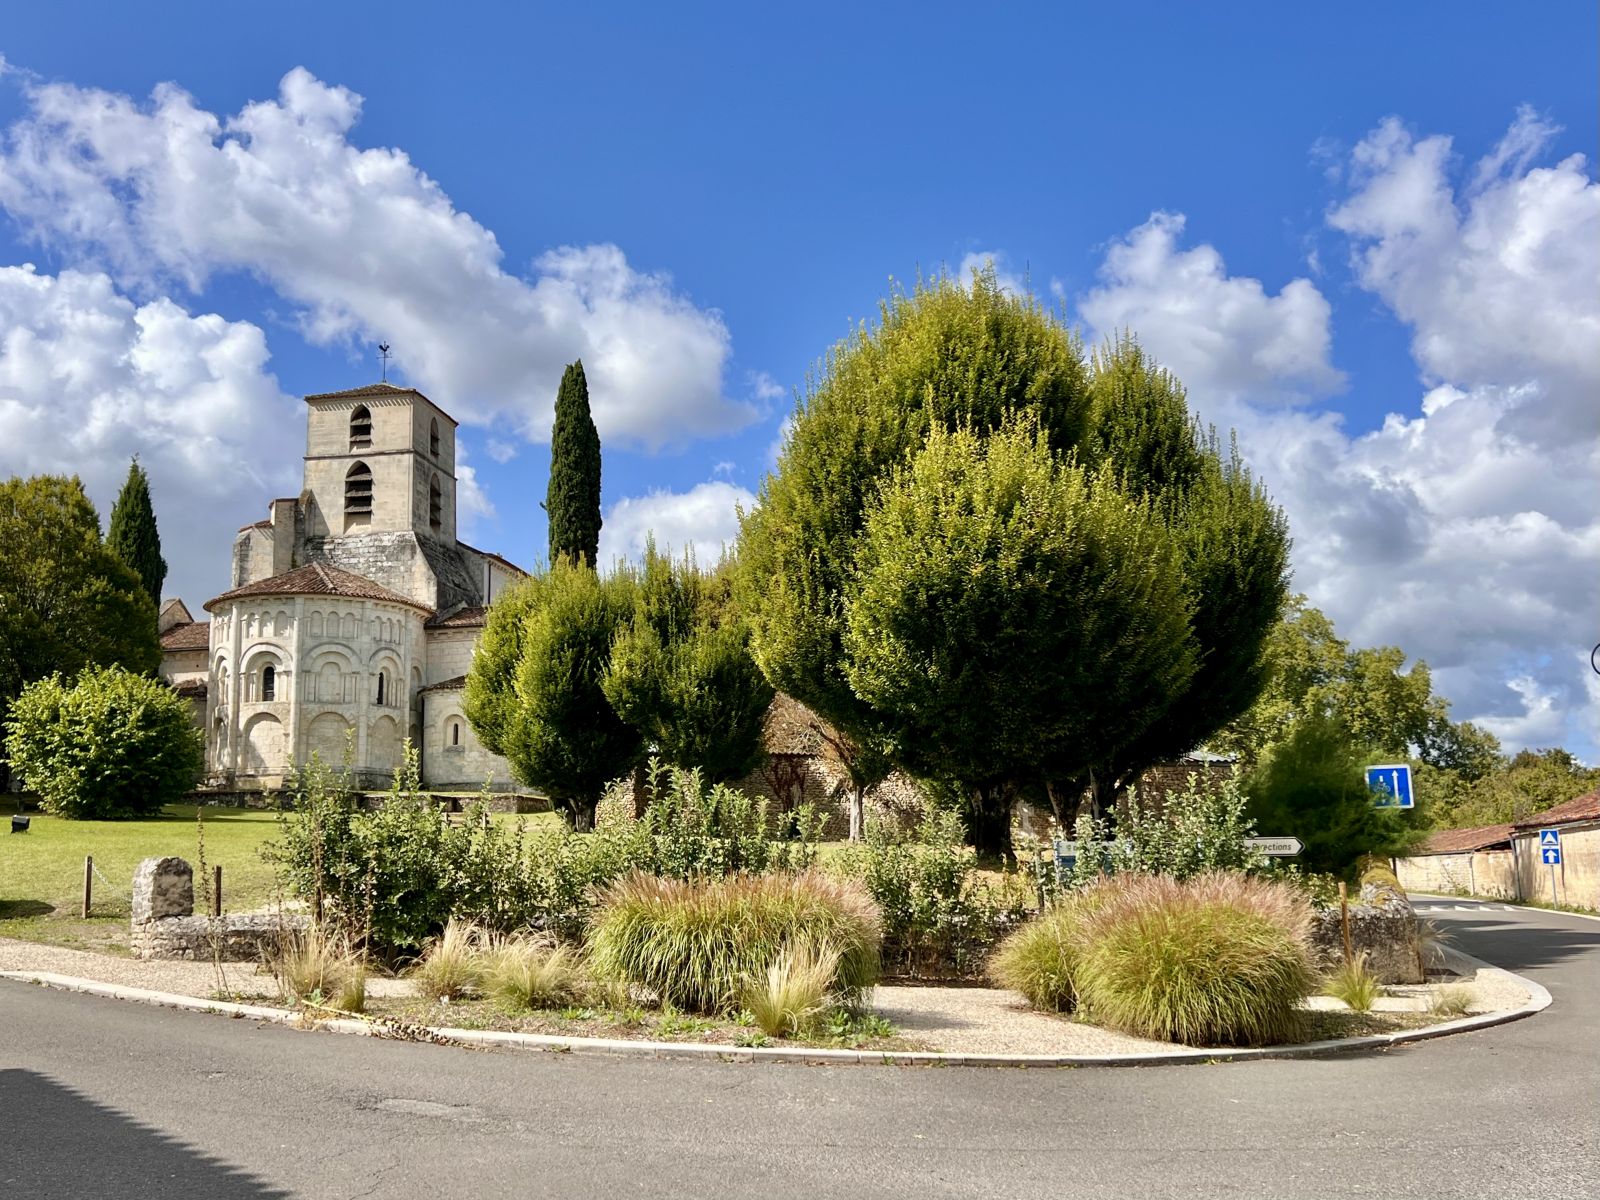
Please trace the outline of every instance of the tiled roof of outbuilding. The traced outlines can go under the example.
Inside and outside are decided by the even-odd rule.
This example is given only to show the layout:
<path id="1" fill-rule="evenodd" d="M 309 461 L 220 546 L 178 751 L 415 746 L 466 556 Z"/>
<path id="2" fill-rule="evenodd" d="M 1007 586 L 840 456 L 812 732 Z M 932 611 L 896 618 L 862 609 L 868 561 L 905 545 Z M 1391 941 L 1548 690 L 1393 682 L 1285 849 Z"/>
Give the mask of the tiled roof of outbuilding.
<path id="1" fill-rule="evenodd" d="M 1501 846 L 1509 847 L 1513 828 L 1510 824 L 1495 825 L 1455 830 L 1441 830 L 1430 833 L 1417 853 L 1424 855 L 1433 855 L 1470 852 Z"/>
<path id="2" fill-rule="evenodd" d="M 463 675 L 437 682 L 420 689 L 422 693 L 463 690 L 467 677 Z"/>
<path id="3" fill-rule="evenodd" d="M 1516 822 L 1515 827 L 1518 831 L 1570 822 L 1600 820 L 1600 789 L 1572 799 L 1543 812 L 1535 814 Z"/>
<path id="4" fill-rule="evenodd" d="M 160 640 L 161 648 L 166 651 L 204 650 L 209 648 L 209 621 L 184 623 L 174 626 L 161 635 Z"/>
<path id="5" fill-rule="evenodd" d="M 279 575 L 242 586 L 214 598 L 203 606 L 209 611 L 222 602 L 252 596 L 328 595 L 357 599 L 367 599 L 405 605 L 429 614 L 431 609 L 411 598 L 386 588 L 366 578 L 321 562 L 314 562 Z"/>
<path id="6" fill-rule="evenodd" d="M 426 625 L 430 629 L 481 628 L 486 622 L 488 609 L 480 606 L 464 606 L 456 610 L 437 614 L 427 620 Z"/>

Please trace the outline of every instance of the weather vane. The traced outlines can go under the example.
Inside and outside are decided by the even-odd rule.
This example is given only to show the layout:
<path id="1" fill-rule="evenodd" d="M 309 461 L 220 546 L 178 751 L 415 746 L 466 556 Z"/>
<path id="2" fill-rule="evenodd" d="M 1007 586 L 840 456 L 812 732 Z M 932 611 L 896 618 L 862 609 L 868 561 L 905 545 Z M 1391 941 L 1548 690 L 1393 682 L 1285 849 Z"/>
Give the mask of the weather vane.
<path id="1" fill-rule="evenodd" d="M 380 353 L 381 365 L 381 381 L 387 383 L 387 363 L 389 359 L 391 346 L 387 343 L 380 343 L 378 348 Z"/>

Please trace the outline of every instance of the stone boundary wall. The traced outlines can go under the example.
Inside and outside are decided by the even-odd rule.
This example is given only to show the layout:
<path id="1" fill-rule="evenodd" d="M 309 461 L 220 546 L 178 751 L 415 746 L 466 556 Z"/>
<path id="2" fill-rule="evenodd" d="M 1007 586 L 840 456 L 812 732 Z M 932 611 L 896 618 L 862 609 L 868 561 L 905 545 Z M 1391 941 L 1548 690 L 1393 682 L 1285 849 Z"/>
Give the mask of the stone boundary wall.
<path id="1" fill-rule="evenodd" d="M 1519 899 L 1512 851 L 1505 849 L 1493 849 L 1485 851 L 1422 855 L 1394 860 L 1395 873 L 1407 891 L 1488 896 L 1508 900 Z"/>
<path id="2" fill-rule="evenodd" d="M 1412 984 L 1425 982 L 1423 958 L 1414 910 L 1404 894 L 1382 885 L 1367 883 L 1349 905 L 1352 948 L 1357 954 L 1366 953 L 1368 969 L 1384 984 Z M 1311 937 L 1312 945 L 1325 965 L 1336 965 L 1344 958 L 1340 908 L 1336 904 L 1329 909 L 1317 911 Z"/>
<path id="3" fill-rule="evenodd" d="M 285 933 L 305 927 L 306 917 L 293 914 L 226 914 L 219 918 L 193 916 L 193 871 L 188 861 L 175 857 L 143 859 L 133 877 L 130 949 L 135 959 L 218 959 L 229 962 L 270 960 L 281 949 Z"/>
<path id="4" fill-rule="evenodd" d="M 1600 823 L 1588 824 L 1558 824 L 1563 864 L 1554 868 L 1556 903 L 1600 911 Z M 1549 904 L 1552 899 L 1552 868 L 1543 864 L 1538 843 L 1538 829 L 1517 829 L 1513 841 L 1520 898 Z"/>
<path id="5" fill-rule="evenodd" d="M 482 799 L 486 810 L 492 813 L 521 814 L 548 812 L 553 808 L 548 798 L 530 793 L 494 793 L 485 799 L 477 793 L 448 793 L 428 791 L 420 793 L 427 796 L 445 812 L 463 812 Z M 279 790 L 206 790 L 187 793 L 184 798 L 185 802 L 199 805 L 262 811 L 293 808 L 292 799 L 289 793 Z M 380 807 L 388 795 L 387 791 L 366 791 L 360 793 L 362 806 L 370 810 Z"/>

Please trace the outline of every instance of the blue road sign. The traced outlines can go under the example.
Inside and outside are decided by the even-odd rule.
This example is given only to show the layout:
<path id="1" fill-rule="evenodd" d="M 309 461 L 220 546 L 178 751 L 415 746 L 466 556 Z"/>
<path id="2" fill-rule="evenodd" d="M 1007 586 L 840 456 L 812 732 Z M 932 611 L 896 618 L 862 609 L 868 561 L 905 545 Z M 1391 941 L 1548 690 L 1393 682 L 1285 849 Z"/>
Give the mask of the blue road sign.
<path id="1" fill-rule="evenodd" d="M 1409 764 L 1384 764 L 1371 766 L 1366 769 L 1367 786 L 1374 797 L 1374 807 L 1410 809 L 1415 806 Z"/>
<path id="2" fill-rule="evenodd" d="M 1562 860 L 1559 830 L 1554 828 L 1544 828 L 1539 830 L 1539 841 L 1541 860 L 1544 865 L 1557 866 L 1562 864 Z"/>

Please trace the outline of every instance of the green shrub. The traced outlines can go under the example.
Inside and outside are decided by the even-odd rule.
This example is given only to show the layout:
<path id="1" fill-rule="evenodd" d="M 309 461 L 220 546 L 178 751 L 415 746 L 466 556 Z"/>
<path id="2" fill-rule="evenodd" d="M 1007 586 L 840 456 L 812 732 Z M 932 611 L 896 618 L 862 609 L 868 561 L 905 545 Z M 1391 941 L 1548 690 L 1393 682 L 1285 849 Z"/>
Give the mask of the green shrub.
<path id="1" fill-rule="evenodd" d="M 988 965 L 988 974 L 997 985 L 1019 992 L 1037 1009 L 1059 1012 L 1070 1012 L 1077 1004 L 1075 974 L 1082 941 L 1082 925 L 1100 897 L 1100 889 L 1093 888 L 1069 894 L 1011 933 L 996 950 Z"/>
<path id="2" fill-rule="evenodd" d="M 661 1003 L 700 1013 L 718 1013 L 735 1006 L 746 986 L 784 952 L 799 945 L 831 946 L 839 953 L 837 973 L 828 989 L 849 1003 L 878 978 L 881 925 L 877 908 L 860 886 L 808 872 L 799 874 L 742 875 L 686 882 L 634 873 L 612 884 L 601 895 L 590 938 L 590 966 L 599 978 L 649 988 Z"/>
<path id="3" fill-rule="evenodd" d="M 1085 919 L 1075 977 L 1080 1004 L 1091 1020 L 1136 1036 L 1195 1045 L 1255 1045 L 1292 1039 L 1299 1027 L 1298 1002 L 1314 988 L 1316 977 L 1307 940 L 1312 911 L 1301 893 L 1283 884 L 1219 872 L 1181 881 L 1159 876 L 1121 875 L 1101 885 L 1094 912 Z"/>
<path id="4" fill-rule="evenodd" d="M 1354 1012 L 1363 1013 L 1370 1012 L 1376 999 L 1382 994 L 1382 988 L 1377 978 L 1367 967 L 1368 955 L 1364 952 L 1358 952 L 1352 961 L 1345 962 L 1329 976 L 1324 988 L 1324 993 L 1342 1001 Z"/>
<path id="5" fill-rule="evenodd" d="M 767 803 L 722 783 L 707 789 L 700 771 L 662 765 L 652 758 L 646 773 L 646 808 L 641 821 L 648 838 L 649 861 L 636 864 L 651 874 L 680 879 L 721 876 L 737 872 L 758 873 L 773 869 L 804 869 L 815 864 L 817 843 L 823 822 L 812 806 L 804 805 L 794 818 L 795 839 L 776 840 L 769 825 Z"/>
<path id="6" fill-rule="evenodd" d="M 963 826 L 957 813 L 932 809 L 913 833 L 905 833 L 884 822 L 869 822 L 864 842 L 847 848 L 836 863 L 838 871 L 860 881 L 882 912 L 884 965 L 893 974 L 911 977 L 962 978 L 979 975 L 985 958 L 1003 935 L 1023 920 L 1030 907 L 1030 888 L 1020 875 L 1006 872 L 997 878 L 980 876 L 976 856 L 964 843 Z"/>
<path id="7" fill-rule="evenodd" d="M 830 947 L 798 943 L 784 950 L 768 967 L 764 974 L 747 982 L 744 993 L 744 1006 L 766 1034 L 776 1037 L 792 1036 L 807 1030 L 827 1008 L 831 989 L 839 968 L 839 953 Z"/>
<path id="8" fill-rule="evenodd" d="M 204 739 L 192 720 L 190 705 L 162 681 L 114 666 L 85 668 L 69 685 L 58 673 L 28 684 L 12 704 L 6 722 L 6 752 L 12 769 L 37 796 L 46 811 L 74 819 L 113 819 L 152 815 L 196 786 L 204 764 Z"/>

